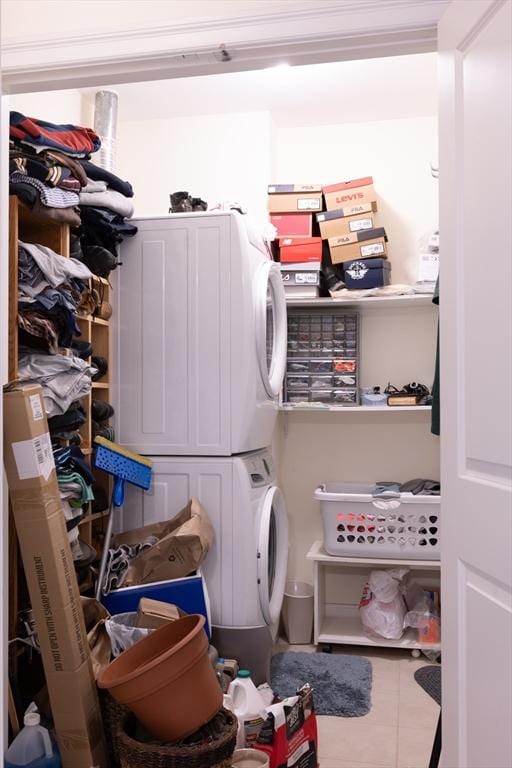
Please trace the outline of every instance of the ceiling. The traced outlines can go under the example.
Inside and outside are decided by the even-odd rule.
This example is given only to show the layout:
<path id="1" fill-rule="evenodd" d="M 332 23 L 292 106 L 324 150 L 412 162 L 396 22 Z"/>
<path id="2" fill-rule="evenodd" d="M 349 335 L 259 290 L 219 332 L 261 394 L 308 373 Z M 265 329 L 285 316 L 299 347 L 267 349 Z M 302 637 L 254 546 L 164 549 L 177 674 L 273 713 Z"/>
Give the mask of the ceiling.
<path id="1" fill-rule="evenodd" d="M 282 66 L 262 70 L 111 86 L 119 95 L 119 120 L 125 122 L 235 112 L 270 111 L 276 123 L 282 127 L 361 122 L 437 114 L 437 53 L 426 53 L 405 56 L 290 67 L 284 61 Z M 81 91 L 87 98 L 93 101 L 96 88 Z"/>

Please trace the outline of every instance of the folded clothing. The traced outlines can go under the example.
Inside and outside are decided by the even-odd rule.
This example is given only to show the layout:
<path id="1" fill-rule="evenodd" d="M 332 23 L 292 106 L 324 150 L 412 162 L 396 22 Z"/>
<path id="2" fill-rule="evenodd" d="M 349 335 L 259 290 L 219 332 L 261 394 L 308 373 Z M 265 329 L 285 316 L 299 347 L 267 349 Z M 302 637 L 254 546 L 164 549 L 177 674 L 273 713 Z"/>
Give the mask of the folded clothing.
<path id="1" fill-rule="evenodd" d="M 118 214 L 106 208 L 98 208 L 90 206 L 80 207 L 81 225 L 79 232 L 82 249 L 95 245 L 103 247 L 116 256 L 117 247 L 125 237 L 136 235 L 138 228 Z"/>
<path id="2" fill-rule="evenodd" d="M 62 414 L 49 418 L 48 423 L 49 429 L 52 436 L 60 434 L 64 435 L 77 430 L 85 423 L 87 419 L 84 407 L 78 402 L 73 402 L 67 410 Z"/>
<path id="3" fill-rule="evenodd" d="M 85 264 L 77 260 L 61 256 L 48 247 L 41 245 L 26 243 L 19 241 L 19 247 L 32 258 L 42 272 L 47 283 L 53 287 L 57 287 L 64 283 L 70 278 L 76 278 L 82 280 L 87 280 L 91 278 L 92 274 Z"/>
<path id="4" fill-rule="evenodd" d="M 84 193 L 89 193 L 104 192 L 107 190 L 107 186 L 106 182 L 102 181 L 97 181 L 87 178 L 87 185 L 80 190 Z"/>
<path id="5" fill-rule="evenodd" d="M 131 218 L 134 213 L 134 206 L 132 201 L 121 193 L 112 189 L 108 189 L 103 192 L 94 192 L 90 193 L 81 191 L 79 201 L 81 206 L 89 206 L 107 208 L 121 216 L 127 218 Z"/>
<path id="6" fill-rule="evenodd" d="M 133 189 L 130 183 L 121 179 L 116 175 L 109 171 L 86 160 L 81 160 L 80 162 L 82 167 L 90 180 L 97 181 L 104 181 L 109 188 L 118 192 L 127 197 L 133 197 L 134 193 Z"/>
<path id="7" fill-rule="evenodd" d="M 60 125 L 38 119 L 24 116 L 21 112 L 10 111 L 10 137 L 28 144 L 36 148 L 53 148 L 73 156 L 83 156 L 99 150 L 101 146 L 101 141 L 95 132 L 89 128 L 67 124 Z"/>
<path id="8" fill-rule="evenodd" d="M 46 355 L 38 353 L 28 353 L 24 349 L 19 359 L 18 378 L 23 381 L 38 383 L 42 386 L 44 403 L 47 416 L 51 417 L 65 413 L 73 401 L 78 400 L 89 393 L 91 389 L 91 377 L 96 370 L 85 361 L 73 356 L 67 357 L 60 355 Z"/>
<path id="9" fill-rule="evenodd" d="M 69 208 L 78 205 L 80 198 L 77 193 L 56 187 L 52 187 L 39 180 L 24 173 L 17 171 L 11 174 L 10 179 L 14 184 L 19 183 L 24 183 L 34 187 L 39 192 L 41 204 L 53 208 Z"/>

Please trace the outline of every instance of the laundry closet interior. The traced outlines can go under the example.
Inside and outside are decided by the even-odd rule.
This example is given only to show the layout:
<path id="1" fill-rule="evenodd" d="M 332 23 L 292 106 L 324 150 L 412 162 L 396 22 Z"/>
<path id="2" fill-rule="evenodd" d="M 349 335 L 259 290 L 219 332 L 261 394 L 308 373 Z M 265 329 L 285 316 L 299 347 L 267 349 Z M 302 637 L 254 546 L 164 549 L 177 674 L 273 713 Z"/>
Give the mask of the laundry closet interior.
<path id="1" fill-rule="evenodd" d="M 399 485 L 418 478 L 439 482 L 439 437 L 431 432 L 431 403 L 388 406 L 384 390 L 398 391 L 414 383 L 433 388 L 439 313 L 431 292 L 417 290 L 422 249 L 438 228 L 437 53 L 423 53 L 396 57 L 300 66 L 280 65 L 262 70 L 11 96 L 9 109 L 53 123 L 94 126 L 95 95 L 100 91 L 117 93 L 117 122 L 112 148 L 115 174 L 132 185 L 136 236 L 125 238 L 118 250 L 119 265 L 105 278 L 95 276 L 92 286 L 113 311 L 111 317 L 79 320 L 83 340 L 92 343 L 92 353 L 108 360 L 109 373 L 87 394 L 87 422 L 79 428 L 86 455 L 91 458 L 97 433 L 152 461 L 153 480 L 149 491 L 127 485 L 123 512 L 114 516 L 114 535 L 170 520 L 195 497 L 206 510 L 214 532 L 214 543 L 200 570 L 206 584 L 213 645 L 251 669 L 256 682 L 265 682 L 271 649 L 287 647 L 280 618 L 286 582 L 313 586 L 313 635 L 299 647 L 315 645 L 318 650 L 364 654 L 387 647 L 418 653 L 425 645 L 412 627 L 396 640 L 374 636 L 363 629 L 358 608 L 370 571 L 403 567 L 424 589 L 439 591 L 439 520 L 430 495 L 423 518 L 413 503 L 414 527 L 397 511 L 389 521 L 390 501 Z M 376 226 L 385 230 L 391 284 L 410 287 L 402 292 L 333 299 L 324 287 L 320 297 L 289 293 L 280 299 L 281 276 L 270 224 L 269 202 L 278 184 L 321 188 L 371 176 L 377 201 Z M 337 371 L 327 361 L 336 358 L 336 327 L 358 341 L 353 355 L 342 348 L 339 357 L 356 359 L 353 402 L 335 399 Z M 362 527 L 357 505 L 327 498 L 332 485 L 367 483 L 365 511 L 377 498 L 386 512 L 381 520 L 378 503 Z M 107 515 L 89 512 L 80 523 L 80 539 L 101 554 Z M 185 190 L 217 213 L 170 213 L 172 193 Z M 23 205 L 11 197 L 11 226 L 15 220 L 20 239 L 35 227 Z M 90 412 L 92 400 L 112 406 L 114 415 L 104 417 L 102 432 Z M 372 393 L 381 392 L 381 406 L 362 404 L 361 392 Z M 313 336 L 300 336 L 304 327 L 326 344 L 316 355 Z M 335 551 L 326 552 L 324 539 L 330 524 Z M 11 584 L 11 632 L 16 624 L 16 602 Z M 112 480 L 103 475 L 100 483 L 106 496 L 112 492 Z M 83 594 L 94 594 L 92 575 L 82 583 Z M 419 720 L 408 725 L 433 731 L 431 715 L 427 725 Z M 132 608 L 106 601 L 111 613 Z M 378 495 L 381 483 L 391 483 L 391 495 Z M 441 650 L 438 636 L 430 650 Z M 55 244 L 55 232 L 43 244 Z M 70 256 L 68 240 L 61 255 Z M 379 553 L 379 530 L 385 548 Z"/>

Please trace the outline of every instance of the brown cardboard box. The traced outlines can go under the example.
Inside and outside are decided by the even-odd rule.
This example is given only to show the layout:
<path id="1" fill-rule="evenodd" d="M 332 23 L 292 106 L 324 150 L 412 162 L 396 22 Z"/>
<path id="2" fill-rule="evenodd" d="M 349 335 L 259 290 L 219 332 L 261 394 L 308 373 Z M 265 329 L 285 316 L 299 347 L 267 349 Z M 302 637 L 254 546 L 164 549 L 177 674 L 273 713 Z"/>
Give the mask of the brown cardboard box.
<path id="1" fill-rule="evenodd" d="M 322 239 L 328 239 L 332 237 L 337 237 L 359 231 L 372 229 L 376 228 L 376 216 L 377 206 L 376 201 L 348 207 L 334 211 L 327 211 L 316 215 L 316 220 L 319 226 Z"/>
<path id="2" fill-rule="evenodd" d="M 268 185 L 268 194 L 282 194 L 305 193 L 307 194 L 312 193 L 322 193 L 322 185 L 306 184 L 283 184 L 279 185 Z"/>
<path id="3" fill-rule="evenodd" d="M 328 211 L 337 210 L 351 205 L 377 201 L 373 185 L 373 179 L 371 176 L 331 185 L 323 187 L 323 191 L 326 203 L 326 207 Z"/>
<path id="4" fill-rule="evenodd" d="M 319 212 L 323 210 L 323 200 L 321 191 L 315 191 L 317 192 L 299 193 L 270 194 L 268 197 L 268 211 L 271 213 L 296 213 Z"/>
<path id="5" fill-rule="evenodd" d="M 41 387 L 34 385 L 26 385 L 4 392 L 4 460 L 12 508 L 38 636 L 62 761 L 64 768 L 106 768 L 108 764 L 103 737 L 103 730 L 79 593 L 61 505 L 46 418 L 43 407 Z"/>
<path id="6" fill-rule="evenodd" d="M 384 228 L 379 228 L 371 230 L 364 230 L 339 237 L 329 238 L 328 243 L 333 264 L 341 263 L 354 260 L 374 257 L 387 258 L 387 247 L 386 249 L 387 237 Z"/>
<path id="7" fill-rule="evenodd" d="M 167 623 L 178 619 L 186 614 L 175 605 L 144 597 L 140 599 L 135 624 L 136 627 L 151 629 L 155 629 Z"/>

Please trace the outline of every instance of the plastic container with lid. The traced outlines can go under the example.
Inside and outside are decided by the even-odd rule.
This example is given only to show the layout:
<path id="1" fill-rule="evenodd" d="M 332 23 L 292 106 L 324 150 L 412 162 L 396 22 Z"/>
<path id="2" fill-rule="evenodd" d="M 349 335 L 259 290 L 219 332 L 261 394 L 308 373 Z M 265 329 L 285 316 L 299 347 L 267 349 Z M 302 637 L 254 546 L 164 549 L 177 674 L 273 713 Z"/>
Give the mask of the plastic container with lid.
<path id="1" fill-rule="evenodd" d="M 32 711 L 24 715 L 24 727 L 12 742 L 5 755 L 4 768 L 17 768 L 21 766 L 32 768 L 60 768 L 61 762 L 57 748 L 52 743 L 48 730 L 40 725 L 40 714 Z"/>
<path id="2" fill-rule="evenodd" d="M 266 718 L 265 702 L 250 677 L 250 671 L 241 669 L 238 673 L 238 677 L 229 685 L 228 693 L 233 705 L 233 710 L 239 721 L 239 728 L 237 738 L 237 748 L 242 749 L 253 745 Z"/>

